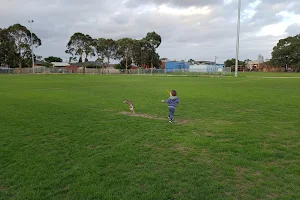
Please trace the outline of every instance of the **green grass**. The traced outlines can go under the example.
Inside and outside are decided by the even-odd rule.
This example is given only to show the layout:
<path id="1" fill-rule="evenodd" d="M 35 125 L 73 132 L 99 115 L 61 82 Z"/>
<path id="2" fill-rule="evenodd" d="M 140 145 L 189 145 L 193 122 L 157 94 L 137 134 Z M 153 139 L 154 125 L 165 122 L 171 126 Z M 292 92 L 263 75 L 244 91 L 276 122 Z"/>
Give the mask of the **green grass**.
<path id="1" fill-rule="evenodd" d="M 300 199 L 300 79 L 278 79 L 218 77 L 180 77 L 61 75 L 20 76 L 16 75 L 0 76 L 0 199 L 166 199 Z M 159 118 L 166 118 L 168 114 L 166 105 L 160 102 L 168 97 L 165 87 L 177 90 L 180 102 L 175 114 L 177 123 L 171 124 Z M 125 115 L 120 113 L 129 109 L 122 101 L 129 98 L 133 103 L 137 114 L 152 116 L 153 119 Z"/>
<path id="2" fill-rule="evenodd" d="M 282 77 L 292 77 L 296 78 L 294 77 L 300 78 L 300 73 L 293 73 L 287 72 L 289 73 L 283 72 L 238 72 L 238 75 L 241 77 L 246 77 L 244 76 L 249 77 L 275 77 L 273 78 L 278 77 L 278 78 Z M 232 72 L 233 74 L 235 73 L 233 72 Z"/>

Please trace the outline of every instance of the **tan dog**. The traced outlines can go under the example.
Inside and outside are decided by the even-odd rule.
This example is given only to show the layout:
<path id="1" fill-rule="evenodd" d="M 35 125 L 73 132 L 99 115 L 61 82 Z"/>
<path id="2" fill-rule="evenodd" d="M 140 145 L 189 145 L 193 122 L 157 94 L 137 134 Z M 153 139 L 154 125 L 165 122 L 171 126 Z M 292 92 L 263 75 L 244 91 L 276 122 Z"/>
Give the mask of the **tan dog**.
<path id="1" fill-rule="evenodd" d="M 129 110 L 133 112 L 134 113 L 135 113 L 134 110 L 133 106 L 131 101 L 127 100 L 124 100 L 123 103 L 128 103 L 129 105 Z"/>

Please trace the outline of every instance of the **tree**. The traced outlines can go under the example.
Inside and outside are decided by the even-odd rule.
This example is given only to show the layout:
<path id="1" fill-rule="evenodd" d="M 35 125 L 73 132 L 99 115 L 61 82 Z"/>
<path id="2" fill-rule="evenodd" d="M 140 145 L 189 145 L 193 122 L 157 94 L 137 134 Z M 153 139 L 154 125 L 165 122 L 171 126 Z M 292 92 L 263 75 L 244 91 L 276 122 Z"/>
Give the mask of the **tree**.
<path id="1" fill-rule="evenodd" d="M 103 63 L 105 58 L 107 59 L 107 64 L 110 64 L 110 60 L 116 58 L 117 48 L 117 42 L 112 39 L 110 39 L 100 38 L 96 40 L 96 54 L 98 55 L 98 59 L 101 59 Z"/>
<path id="2" fill-rule="evenodd" d="M 85 55 L 85 62 L 88 62 L 88 57 L 94 57 L 95 55 L 95 45 L 96 47 L 95 41 L 91 36 L 87 35 L 85 35 L 85 42 L 84 51 L 83 51 Z"/>
<path id="3" fill-rule="evenodd" d="M 246 65 L 251 61 L 253 60 L 247 59 L 244 60 L 245 65 Z"/>
<path id="4" fill-rule="evenodd" d="M 125 69 L 127 73 L 127 70 L 131 68 L 132 60 L 128 60 L 126 64 L 126 60 L 124 59 L 122 59 L 120 63 L 120 69 Z"/>
<path id="5" fill-rule="evenodd" d="M 72 55 L 70 58 L 69 56 L 69 60 L 70 64 L 72 62 L 77 62 L 77 57 L 75 56 L 73 57 Z"/>
<path id="6" fill-rule="evenodd" d="M 160 57 L 158 53 L 154 53 L 156 54 L 153 56 L 153 66 L 158 69 L 159 68 L 161 67 L 161 62 Z"/>
<path id="7" fill-rule="evenodd" d="M 153 67 L 158 68 L 161 66 L 161 62 L 159 54 L 154 51 L 153 50 L 148 42 L 142 39 L 142 40 L 137 41 L 137 45 L 135 45 L 133 57 L 133 62 L 137 65 L 139 65 L 143 67 L 147 66 L 151 66 L 151 69 L 153 69 Z"/>
<path id="8" fill-rule="evenodd" d="M 190 59 L 188 61 L 189 64 L 193 64 L 195 61 L 196 60 Z"/>
<path id="9" fill-rule="evenodd" d="M 145 38 L 146 40 L 147 41 L 148 41 L 151 46 L 156 49 L 157 48 L 160 46 L 162 39 L 161 41 L 161 36 L 155 32 L 148 32 Z"/>
<path id="10" fill-rule="evenodd" d="M 14 67 L 16 63 L 17 56 L 16 52 L 13 38 L 10 35 L 7 29 L 0 29 L 0 66 L 3 65 L 7 65 L 11 67 Z"/>
<path id="11" fill-rule="evenodd" d="M 117 41 L 117 57 L 122 58 L 122 59 L 125 63 L 126 74 L 128 72 L 129 62 L 132 63 L 132 57 L 134 44 L 134 40 L 130 38 L 124 38 Z"/>
<path id="12" fill-rule="evenodd" d="M 233 57 L 230 61 L 229 59 L 224 62 L 226 68 L 227 67 L 231 67 L 235 65 L 236 59 L 234 58 Z M 244 62 L 239 60 L 238 63 L 238 65 L 243 65 L 244 67 L 245 63 Z"/>
<path id="13" fill-rule="evenodd" d="M 41 40 L 35 35 L 37 34 L 32 33 L 32 41 L 31 38 L 31 33 L 26 27 L 19 24 L 17 24 L 10 26 L 8 29 L 8 31 L 10 35 L 13 39 L 15 44 L 15 48 L 17 56 L 17 60 L 19 67 L 19 73 L 21 70 L 22 66 L 22 62 L 24 62 L 24 60 L 31 58 L 31 43 L 36 48 L 39 46 L 41 46 Z"/>
<path id="14" fill-rule="evenodd" d="M 286 71 L 288 66 L 295 69 L 300 66 L 300 34 L 297 35 L 292 37 L 293 36 L 288 37 L 284 39 L 281 39 L 273 49 L 271 62 L 275 65 L 286 66 Z"/>
<path id="15" fill-rule="evenodd" d="M 155 32 L 148 32 L 145 38 L 144 39 L 148 42 L 149 46 L 147 51 L 152 54 L 151 59 L 151 68 L 153 68 L 153 63 L 154 59 L 153 61 L 156 51 L 156 49 L 160 46 L 162 39 L 161 41 L 161 36 Z"/>
<path id="16" fill-rule="evenodd" d="M 72 35 L 67 45 L 67 48 L 66 53 L 70 54 L 72 58 L 79 56 L 79 62 L 83 63 L 82 62 L 84 56 L 84 63 L 86 63 L 88 61 L 88 57 L 91 56 L 95 56 L 94 49 L 95 44 L 95 40 L 90 36 L 89 35 L 85 35 L 82 33 L 77 32 Z M 86 65 L 84 64 L 83 73 L 85 74 Z"/>
<path id="17" fill-rule="evenodd" d="M 143 40 L 133 40 L 132 53 L 132 59 L 134 64 L 138 66 L 144 66 L 142 65 L 146 62 L 145 60 L 145 56 L 144 47 L 145 41 Z"/>
<path id="18" fill-rule="evenodd" d="M 107 48 L 106 39 L 104 38 L 100 38 L 96 40 L 95 43 L 96 55 L 97 53 L 98 58 L 97 60 L 104 62 L 104 60 L 106 56 Z"/>
<path id="19" fill-rule="evenodd" d="M 107 59 L 107 63 L 110 64 L 110 59 L 115 59 L 116 57 L 117 49 L 117 45 L 116 41 L 115 41 L 112 39 L 107 39 L 106 42 L 106 50 L 105 55 Z"/>
<path id="20" fill-rule="evenodd" d="M 62 59 L 58 57 L 51 56 L 44 59 L 44 60 L 49 63 L 54 62 L 62 62 L 63 60 Z"/>

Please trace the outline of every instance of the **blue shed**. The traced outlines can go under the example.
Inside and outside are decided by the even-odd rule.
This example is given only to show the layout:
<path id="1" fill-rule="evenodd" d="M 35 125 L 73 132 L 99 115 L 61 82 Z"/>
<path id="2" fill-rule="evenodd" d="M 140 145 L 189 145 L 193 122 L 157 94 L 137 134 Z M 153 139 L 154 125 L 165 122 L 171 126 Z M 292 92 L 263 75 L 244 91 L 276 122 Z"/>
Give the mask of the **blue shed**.
<path id="1" fill-rule="evenodd" d="M 174 71 L 187 71 L 189 68 L 189 63 L 185 62 L 173 61 L 169 61 L 165 63 L 165 68 L 167 72 Z"/>

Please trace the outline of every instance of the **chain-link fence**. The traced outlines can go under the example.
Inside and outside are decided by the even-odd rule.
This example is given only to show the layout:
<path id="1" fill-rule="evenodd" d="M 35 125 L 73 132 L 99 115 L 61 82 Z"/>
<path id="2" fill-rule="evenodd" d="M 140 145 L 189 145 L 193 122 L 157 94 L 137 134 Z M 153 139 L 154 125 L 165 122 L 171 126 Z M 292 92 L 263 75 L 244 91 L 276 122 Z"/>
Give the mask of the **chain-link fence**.
<path id="1" fill-rule="evenodd" d="M 0 68 L 0 74 L 13 74 L 13 69 L 11 68 L 6 68 L 2 67 L 4 68 Z"/>
<path id="2" fill-rule="evenodd" d="M 144 76 L 142 75 L 153 76 L 198 76 L 205 75 L 216 76 L 220 76 L 231 75 L 231 67 L 226 67 L 221 69 L 215 70 L 198 70 L 192 69 L 194 70 L 186 69 L 162 69 L 150 68 L 146 69 L 142 68 L 132 69 L 125 70 L 125 69 L 101 68 L 87 68 L 85 69 L 85 74 L 104 75 L 112 75 L 116 74 L 125 75 L 133 75 Z M 0 68 L 0 74 L 84 74 L 84 69 L 82 68 L 75 69 L 59 68 L 35 67 L 33 72 L 33 68 L 21 68 L 21 71 L 17 68 Z"/>
<path id="3" fill-rule="evenodd" d="M 206 71 L 204 70 L 199 70 L 181 69 L 142 69 L 142 68 L 134 70 L 130 70 L 129 73 L 130 74 L 143 75 L 147 75 L 166 76 L 198 76 L 205 75 L 218 76 L 222 76 L 231 75 L 231 69 L 230 67 L 226 67 L 221 69 L 215 70 Z"/>

